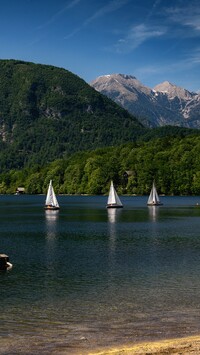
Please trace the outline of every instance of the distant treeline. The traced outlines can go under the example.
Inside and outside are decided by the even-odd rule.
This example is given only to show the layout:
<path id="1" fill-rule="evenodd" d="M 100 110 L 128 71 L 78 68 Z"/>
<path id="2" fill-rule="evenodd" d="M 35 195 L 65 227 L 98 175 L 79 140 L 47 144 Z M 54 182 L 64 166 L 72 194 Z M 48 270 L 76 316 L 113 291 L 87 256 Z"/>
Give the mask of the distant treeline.
<path id="1" fill-rule="evenodd" d="M 109 147 L 100 149 L 90 152 L 83 152 L 77 153 L 69 158 L 56 160 L 44 167 L 36 166 L 18 171 L 14 170 L 0 174 L 0 193 L 14 193 L 17 187 L 24 187 L 27 194 L 33 194 L 46 193 L 47 187 L 50 179 L 52 179 L 56 193 L 65 194 L 107 194 L 111 179 L 113 180 L 119 194 L 148 194 L 151 188 L 152 181 L 155 180 L 157 189 L 160 194 L 173 195 L 200 195 L 200 135 L 183 137 L 167 137 L 159 138 L 146 142 L 140 142 L 131 143 L 117 147 Z"/>

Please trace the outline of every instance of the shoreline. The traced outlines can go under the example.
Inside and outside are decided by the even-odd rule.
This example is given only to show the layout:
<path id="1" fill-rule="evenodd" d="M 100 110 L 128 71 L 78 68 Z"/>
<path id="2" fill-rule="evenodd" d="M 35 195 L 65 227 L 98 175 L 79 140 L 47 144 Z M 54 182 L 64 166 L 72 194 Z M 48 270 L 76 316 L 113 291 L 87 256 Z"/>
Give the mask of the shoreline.
<path id="1" fill-rule="evenodd" d="M 88 352 L 88 355 L 155 355 L 153 354 L 162 355 L 167 354 L 180 355 L 184 355 L 191 354 L 200 355 L 200 335 L 189 336 L 181 338 L 177 338 L 165 340 L 156 341 L 148 342 L 142 342 L 127 346 L 122 346 L 117 348 L 113 348 L 96 351 L 92 352 Z"/>

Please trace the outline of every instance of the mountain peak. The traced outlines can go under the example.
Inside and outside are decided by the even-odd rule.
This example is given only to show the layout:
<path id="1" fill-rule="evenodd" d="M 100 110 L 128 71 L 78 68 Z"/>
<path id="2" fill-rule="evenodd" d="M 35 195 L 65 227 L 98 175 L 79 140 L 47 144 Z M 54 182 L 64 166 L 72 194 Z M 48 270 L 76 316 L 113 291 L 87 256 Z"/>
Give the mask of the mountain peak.
<path id="1" fill-rule="evenodd" d="M 152 91 L 151 89 L 143 85 L 135 76 L 124 74 L 111 74 L 107 75 L 101 76 L 91 82 L 90 85 L 96 89 L 98 91 L 103 93 L 107 95 L 108 92 L 112 93 L 114 92 L 123 96 L 134 92 L 135 97 L 136 96 L 138 95 L 138 91 L 149 95 L 153 92 Z"/>
<path id="2" fill-rule="evenodd" d="M 168 81 L 164 81 L 164 82 L 159 84 L 154 87 L 154 91 L 164 92 L 168 93 L 172 91 L 172 90 L 176 90 L 179 89 L 177 88 L 182 89 L 177 86 L 173 84 Z"/>
<path id="3" fill-rule="evenodd" d="M 142 122 L 151 127 L 167 125 L 176 125 L 190 127 L 200 127 L 200 118 L 199 114 L 200 100 L 200 95 L 188 91 L 168 81 L 165 81 L 151 89 L 143 84 L 132 75 L 120 74 L 113 74 L 100 77 L 93 81 L 91 84 L 96 90 L 102 93 L 110 98 L 121 106 L 127 109 L 132 114 L 137 117 L 139 117 Z"/>
<path id="4" fill-rule="evenodd" d="M 170 99 L 177 97 L 180 99 L 186 100 L 192 100 L 197 94 L 192 93 L 185 89 L 181 87 L 175 85 L 167 81 L 164 81 L 164 82 L 154 87 L 154 91 L 162 93 L 167 94 Z"/>

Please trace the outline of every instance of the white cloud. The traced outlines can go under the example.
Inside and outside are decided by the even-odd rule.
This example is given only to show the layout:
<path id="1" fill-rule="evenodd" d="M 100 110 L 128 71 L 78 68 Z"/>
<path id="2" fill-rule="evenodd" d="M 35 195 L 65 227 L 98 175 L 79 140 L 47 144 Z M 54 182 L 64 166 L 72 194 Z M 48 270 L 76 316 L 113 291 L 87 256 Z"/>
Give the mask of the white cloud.
<path id="1" fill-rule="evenodd" d="M 166 29 L 163 27 L 148 26 L 144 24 L 141 24 L 136 26 L 132 26 L 129 31 L 124 38 L 119 39 L 117 43 L 116 45 L 115 43 L 114 49 L 119 53 L 130 52 L 132 51 L 141 45 L 141 44 L 150 39 L 162 36 L 166 33 Z"/>
<path id="2" fill-rule="evenodd" d="M 190 57 L 189 59 L 192 64 L 197 65 L 195 64 L 200 64 L 200 47 L 197 47 L 191 55 L 190 53 Z"/>
<path id="3" fill-rule="evenodd" d="M 192 29 L 196 31 L 200 31 L 200 9 L 199 2 L 193 1 L 194 2 L 189 2 L 187 6 L 183 7 L 171 7 L 167 9 L 166 8 L 166 12 L 169 16 L 170 20 L 183 26 L 188 26 L 192 28 Z"/>

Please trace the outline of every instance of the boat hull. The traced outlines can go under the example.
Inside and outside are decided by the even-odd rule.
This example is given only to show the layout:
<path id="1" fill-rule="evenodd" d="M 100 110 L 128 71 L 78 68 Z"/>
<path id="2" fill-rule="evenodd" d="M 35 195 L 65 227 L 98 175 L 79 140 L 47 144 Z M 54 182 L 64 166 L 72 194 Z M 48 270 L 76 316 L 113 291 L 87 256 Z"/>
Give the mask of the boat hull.
<path id="1" fill-rule="evenodd" d="M 54 210 L 58 210 L 61 208 L 54 206 L 45 206 L 45 210 L 51 210 L 56 211 Z"/>

